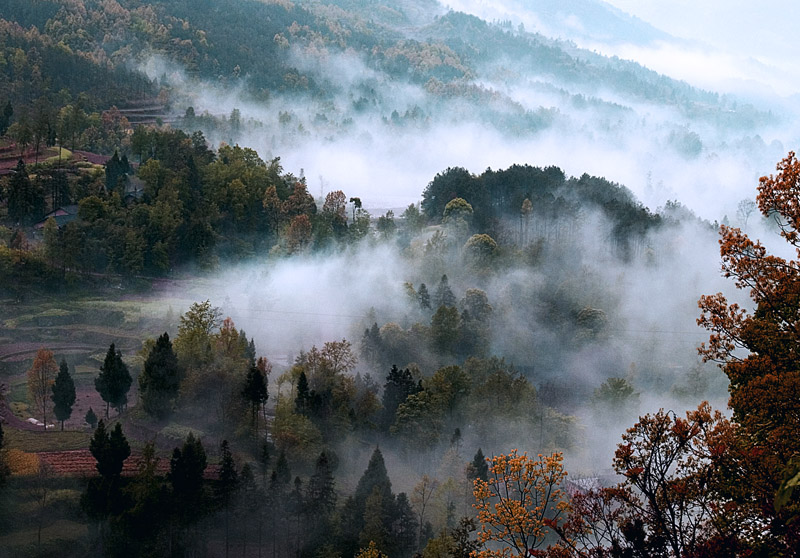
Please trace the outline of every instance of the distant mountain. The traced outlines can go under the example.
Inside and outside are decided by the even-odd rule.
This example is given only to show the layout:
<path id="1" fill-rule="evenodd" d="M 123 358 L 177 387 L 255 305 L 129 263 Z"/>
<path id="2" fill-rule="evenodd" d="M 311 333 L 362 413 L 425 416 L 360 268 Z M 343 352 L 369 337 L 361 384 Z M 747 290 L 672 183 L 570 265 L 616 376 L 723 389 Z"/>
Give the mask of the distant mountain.
<path id="1" fill-rule="evenodd" d="M 457 10 L 470 12 L 492 21 L 509 18 L 524 23 L 528 31 L 535 31 L 551 37 L 575 41 L 579 43 L 602 43 L 609 44 L 628 43 L 643 46 L 652 44 L 657 41 L 678 41 L 674 37 L 633 16 L 632 16 L 601 0 L 505 0 L 501 3 L 489 6 L 479 0 L 443 0 L 442 4 Z"/>

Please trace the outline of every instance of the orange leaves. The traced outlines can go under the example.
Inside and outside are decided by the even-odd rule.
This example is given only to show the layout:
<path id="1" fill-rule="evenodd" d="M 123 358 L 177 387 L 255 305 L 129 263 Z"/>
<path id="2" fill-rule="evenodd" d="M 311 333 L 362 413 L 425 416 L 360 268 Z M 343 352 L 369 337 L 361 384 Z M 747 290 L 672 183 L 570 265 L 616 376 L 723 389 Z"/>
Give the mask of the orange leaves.
<path id="1" fill-rule="evenodd" d="M 500 454 L 489 459 L 489 477 L 487 481 L 476 479 L 474 483 L 475 508 L 481 525 L 477 539 L 483 543 L 494 541 L 507 545 L 500 550 L 486 549 L 476 555 L 482 558 L 509 556 L 525 557 L 543 543 L 548 530 L 555 530 L 562 518 L 569 510 L 569 505 L 560 486 L 567 474 L 562 467 L 563 456 L 557 452 L 549 456 L 538 455 L 538 459 L 529 458 L 526 454 L 518 455 L 516 448 L 507 455 Z"/>
<path id="2" fill-rule="evenodd" d="M 787 241 L 796 246 L 798 241 L 798 230 L 800 230 L 800 162 L 796 159 L 794 151 L 790 151 L 786 157 L 777 164 L 778 176 L 761 177 L 759 181 L 757 201 L 761 212 L 765 215 L 776 212 L 783 218 L 782 225 L 782 235 Z"/>

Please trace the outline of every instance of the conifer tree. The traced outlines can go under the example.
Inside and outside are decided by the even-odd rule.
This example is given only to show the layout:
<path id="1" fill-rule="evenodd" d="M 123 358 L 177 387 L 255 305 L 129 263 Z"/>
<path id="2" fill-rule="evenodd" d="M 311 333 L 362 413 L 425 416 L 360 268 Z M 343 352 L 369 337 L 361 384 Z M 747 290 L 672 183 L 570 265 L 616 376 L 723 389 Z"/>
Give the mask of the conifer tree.
<path id="1" fill-rule="evenodd" d="M 177 357 L 174 351 L 168 334 L 166 332 L 157 339 L 144 364 L 143 370 L 139 378 L 139 385 L 141 398 L 144 410 L 152 416 L 163 419 L 170 413 L 173 402 L 177 398 L 180 380 L 180 374 Z"/>
<path id="2" fill-rule="evenodd" d="M 295 401 L 295 411 L 299 414 L 307 415 L 309 412 L 310 401 L 312 396 L 309 387 L 307 377 L 304 370 L 302 371 L 298 379 L 296 391 L 297 391 Z"/>
<path id="3" fill-rule="evenodd" d="M 225 519 L 225 552 L 226 558 L 229 554 L 230 538 L 230 504 L 232 497 L 236 490 L 239 482 L 239 477 L 233 457 L 227 440 L 222 440 L 220 447 L 220 463 L 219 478 L 216 488 L 217 497 L 221 503 L 224 509 Z"/>
<path id="4" fill-rule="evenodd" d="M 468 477 L 471 480 L 479 479 L 483 481 L 488 481 L 488 464 L 480 447 L 476 453 L 471 464 L 470 464 Z"/>
<path id="5" fill-rule="evenodd" d="M 322 452 L 317 459 L 314 472 L 310 478 L 306 493 L 309 511 L 312 516 L 325 517 L 330 516 L 335 510 L 337 498 L 335 487 L 335 481 L 331 471 L 329 460 L 326 453 Z"/>
<path id="6" fill-rule="evenodd" d="M 417 293 L 419 304 L 421 309 L 426 310 L 431 310 L 431 301 L 429 292 L 425 283 L 421 283 L 418 289 Z"/>
<path id="7" fill-rule="evenodd" d="M 394 365 L 387 376 L 382 399 L 381 427 L 388 432 L 389 427 L 394 423 L 396 411 L 401 404 L 406 401 L 407 397 L 419 391 L 418 387 L 409 369 L 399 369 Z"/>
<path id="8" fill-rule="evenodd" d="M 85 416 L 85 422 L 90 425 L 91 428 L 94 429 L 96 428 L 98 423 L 98 419 L 92 408 L 90 407 Z"/>
<path id="9" fill-rule="evenodd" d="M 66 360 L 62 359 L 59 372 L 52 387 L 52 400 L 54 404 L 54 413 L 56 417 L 61 423 L 62 432 L 64 428 L 64 422 L 70 418 L 76 398 L 76 392 L 74 382 L 70 374 Z"/>
<path id="10" fill-rule="evenodd" d="M 132 381 L 127 365 L 122 361 L 121 352 L 115 349 L 114 342 L 110 346 L 105 358 L 104 363 L 101 367 L 99 376 L 95 380 L 95 385 L 96 389 L 106 403 L 106 418 L 108 418 L 109 410 L 109 406 L 113 406 L 119 414 L 127 403 L 127 394 L 130 388 Z"/>
<path id="11" fill-rule="evenodd" d="M 268 391 L 265 376 L 252 360 L 241 393 L 243 397 L 251 406 L 251 422 L 254 427 L 257 422 L 258 410 L 268 401 Z"/>
<path id="12" fill-rule="evenodd" d="M 118 477 L 121 473 L 124 462 L 130 455 L 130 446 L 122 431 L 121 424 L 117 422 L 109 435 L 104 422 L 101 418 L 90 442 L 90 450 L 97 462 L 96 467 L 101 476 L 105 478 Z"/>
<path id="13" fill-rule="evenodd" d="M 438 308 L 442 306 L 449 307 L 454 307 L 456 304 L 456 298 L 449 286 L 449 281 L 447 275 L 443 274 L 437 287 L 434 299 L 435 306 Z"/>

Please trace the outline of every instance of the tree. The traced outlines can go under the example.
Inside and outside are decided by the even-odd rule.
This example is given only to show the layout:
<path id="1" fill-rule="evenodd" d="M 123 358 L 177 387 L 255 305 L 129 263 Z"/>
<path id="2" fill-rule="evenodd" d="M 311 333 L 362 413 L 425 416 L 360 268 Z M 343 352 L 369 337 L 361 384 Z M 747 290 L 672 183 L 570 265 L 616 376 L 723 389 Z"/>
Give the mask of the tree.
<path id="1" fill-rule="evenodd" d="M 202 510 L 198 509 L 202 496 L 204 473 L 207 466 L 207 457 L 201 441 L 190 432 L 181 448 L 174 448 L 170 463 L 170 470 L 168 474 L 168 479 L 173 488 L 173 492 L 179 503 L 183 507 L 181 514 L 184 519 L 190 520 L 199 516 Z"/>
<path id="2" fill-rule="evenodd" d="M 47 415 L 52 403 L 52 389 L 58 368 L 52 352 L 44 348 L 40 348 L 37 352 L 32 366 L 27 373 L 27 379 L 28 395 L 33 407 L 38 415 L 42 417 L 43 425 L 44 430 L 47 426 Z"/>
<path id="3" fill-rule="evenodd" d="M 85 416 L 85 422 L 90 425 L 91 429 L 95 429 L 98 423 L 98 419 L 92 408 L 90 407 Z"/>
<path id="4" fill-rule="evenodd" d="M 419 388 L 409 369 L 398 369 L 396 365 L 393 365 L 386 379 L 382 399 L 381 424 L 384 429 L 388 431 L 389 427 L 394 423 L 397 409 L 406 400 L 408 396 L 418 392 Z"/>
<path id="5" fill-rule="evenodd" d="M 29 177 L 27 167 L 21 158 L 8 182 L 7 191 L 7 200 L 8 216 L 12 221 L 26 224 L 40 217 L 44 210 L 45 200 L 43 190 L 38 182 L 32 182 Z"/>
<path id="6" fill-rule="evenodd" d="M 556 529 L 570 510 L 566 495 L 560 486 L 566 476 L 562 463 L 563 457 L 559 452 L 548 456 L 541 456 L 536 460 L 529 458 L 526 454 L 518 455 L 515 449 L 509 454 L 492 457 L 487 482 L 477 478 L 474 482 L 475 506 L 480 524 L 477 538 L 482 545 L 493 541 L 505 546 L 499 549 L 495 547 L 483 549 L 474 555 L 479 558 L 515 556 L 526 558 L 545 541 L 549 530 Z"/>
<path id="7" fill-rule="evenodd" d="M 52 400 L 54 404 L 54 413 L 56 417 L 61 423 L 61 429 L 63 432 L 64 422 L 70 418 L 76 398 L 76 392 L 74 382 L 70 374 L 66 360 L 62 359 L 59 372 L 52 387 Z"/>
<path id="8" fill-rule="evenodd" d="M 106 403 L 106 418 L 108 418 L 109 410 L 109 406 L 113 406 L 119 414 L 127 403 L 127 394 L 130 388 L 132 381 L 127 365 L 122 361 L 121 352 L 115 349 L 114 342 L 110 346 L 105 358 L 104 363 L 100 368 L 100 374 L 95 380 L 95 387 L 101 397 Z"/>
<path id="9" fill-rule="evenodd" d="M 150 351 L 144 364 L 142 372 L 138 379 L 141 399 L 144 410 L 152 416 L 162 419 L 166 417 L 170 412 L 174 401 L 178 395 L 180 380 L 180 373 L 177 356 L 174 351 L 169 336 L 165 331 L 157 340 Z"/>
<path id="10" fill-rule="evenodd" d="M 421 309 L 424 310 L 431 310 L 431 300 L 429 292 L 425 283 L 421 283 L 417 292 L 418 301 Z"/>
<path id="11" fill-rule="evenodd" d="M 456 305 L 456 299 L 449 285 L 449 281 L 446 275 L 442 275 L 434 296 L 434 304 L 437 308 L 441 306 L 452 307 Z"/>
<path id="12" fill-rule="evenodd" d="M 96 460 L 96 467 L 101 476 L 105 478 L 119 477 L 122 471 L 124 462 L 130 455 L 130 446 L 122 431 L 121 424 L 117 422 L 109 435 L 104 422 L 101 418 L 90 442 L 90 451 Z"/>
<path id="13" fill-rule="evenodd" d="M 237 488 L 239 483 L 239 475 L 227 440 L 222 440 L 220 447 L 220 461 L 219 478 L 216 487 L 217 497 L 221 502 L 224 509 L 225 517 L 225 552 L 226 558 L 229 554 L 230 534 L 229 516 L 231 499 Z"/>
<path id="14" fill-rule="evenodd" d="M 699 304 L 703 314 L 697 323 L 711 331 L 709 342 L 699 348 L 704 359 L 719 362 L 730 381 L 730 402 L 734 421 L 739 425 L 738 438 L 742 451 L 728 453 L 733 458 L 728 465 L 737 474 L 728 487 L 739 513 L 755 527 L 744 536 L 756 549 L 771 554 L 788 552 L 800 542 L 800 522 L 790 520 L 800 512 L 800 501 L 796 494 L 787 505 L 776 511 L 772 501 L 783 480 L 791 471 L 786 471 L 791 459 L 800 452 L 800 399 L 795 396 L 800 390 L 800 306 L 797 302 L 800 291 L 800 162 L 791 151 L 777 166 L 778 174 L 762 177 L 759 182 L 757 200 L 760 212 L 777 223 L 781 235 L 795 250 L 798 258 L 789 260 L 769 254 L 761 243 L 753 241 L 739 229 L 722 226 L 720 244 L 723 274 L 735 280 L 736 288 L 748 290 L 755 309 L 751 314 L 719 293 L 701 297 Z M 749 490 L 735 490 L 734 483 Z M 763 530 L 754 525 L 765 525 Z"/>
<path id="15" fill-rule="evenodd" d="M 181 316 L 177 335 L 174 347 L 181 363 L 184 368 L 196 368 L 207 362 L 211 357 L 212 352 L 211 343 L 211 332 L 221 325 L 219 308 L 211 306 L 210 301 L 206 301 L 192 304 L 185 314 Z"/>
<path id="16" fill-rule="evenodd" d="M 257 423 L 258 412 L 268 399 L 268 391 L 265 376 L 256 364 L 254 364 L 249 367 L 241 393 L 243 397 L 251 406 L 251 423 L 254 427 Z"/>
<path id="17" fill-rule="evenodd" d="M 488 481 L 488 463 L 480 447 L 478 449 L 468 469 L 468 476 L 469 480 L 474 481 L 475 479 L 479 479 L 483 481 Z"/>

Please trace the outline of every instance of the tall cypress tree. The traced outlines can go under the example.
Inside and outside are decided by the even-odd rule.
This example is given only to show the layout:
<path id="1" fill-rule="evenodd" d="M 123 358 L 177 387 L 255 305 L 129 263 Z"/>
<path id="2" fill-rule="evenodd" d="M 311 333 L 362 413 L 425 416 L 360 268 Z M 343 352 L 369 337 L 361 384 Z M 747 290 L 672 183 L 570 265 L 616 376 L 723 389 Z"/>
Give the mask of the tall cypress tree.
<path id="1" fill-rule="evenodd" d="M 132 381 L 127 365 L 122 361 L 121 352 L 115 349 L 114 342 L 110 346 L 105 358 L 104 363 L 101 367 L 99 376 L 95 380 L 95 385 L 96 389 L 106 403 L 106 418 L 108 418 L 109 410 L 109 406 L 113 406 L 119 414 L 123 408 L 127 403 L 127 394 L 130 388 Z"/>
<path id="2" fill-rule="evenodd" d="M 165 418 L 170 412 L 174 401 L 178 395 L 180 376 L 178 360 L 168 335 L 166 332 L 157 339 L 144 364 L 143 371 L 139 378 L 139 385 L 143 408 L 147 413 L 160 419 Z"/>
<path id="3" fill-rule="evenodd" d="M 61 423 L 62 432 L 64 428 L 64 422 L 70 418 L 76 398 L 76 392 L 74 382 L 69 372 L 68 366 L 66 361 L 62 359 L 60 366 L 59 372 L 52 387 L 52 400 L 54 404 L 54 413 L 56 417 Z"/>
<path id="4" fill-rule="evenodd" d="M 251 405 L 251 422 L 254 427 L 256 425 L 258 410 L 268 401 L 268 393 L 265 376 L 257 366 L 251 361 L 241 394 L 245 400 Z"/>

